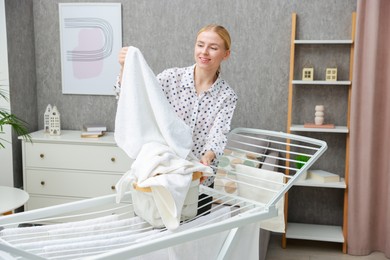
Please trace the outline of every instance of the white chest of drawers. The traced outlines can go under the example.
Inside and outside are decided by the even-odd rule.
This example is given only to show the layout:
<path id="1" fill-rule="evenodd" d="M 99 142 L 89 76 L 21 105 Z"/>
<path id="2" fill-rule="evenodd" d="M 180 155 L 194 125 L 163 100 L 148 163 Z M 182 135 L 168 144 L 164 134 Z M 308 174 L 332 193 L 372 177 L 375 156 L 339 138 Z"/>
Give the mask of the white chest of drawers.
<path id="1" fill-rule="evenodd" d="M 115 193 L 115 185 L 122 175 L 130 169 L 132 161 L 115 143 L 113 133 L 107 133 L 103 136 L 99 138 L 80 138 L 81 131 L 76 131 L 62 130 L 60 136 L 51 136 L 41 131 L 31 133 L 32 142 L 22 140 L 23 165 L 23 173 L 24 189 L 29 193 L 30 198 L 25 206 L 25 210 L 35 209 L 93 197 Z"/>

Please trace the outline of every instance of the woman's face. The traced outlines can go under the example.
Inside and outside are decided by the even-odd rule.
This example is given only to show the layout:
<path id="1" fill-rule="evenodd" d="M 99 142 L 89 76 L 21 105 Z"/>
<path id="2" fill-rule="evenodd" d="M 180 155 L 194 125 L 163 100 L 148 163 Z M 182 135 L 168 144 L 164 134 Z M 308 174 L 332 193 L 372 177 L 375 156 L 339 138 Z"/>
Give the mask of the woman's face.
<path id="1" fill-rule="evenodd" d="M 224 41 L 216 32 L 210 31 L 204 31 L 198 35 L 195 46 L 194 55 L 197 66 L 202 69 L 213 70 L 217 71 L 219 67 L 221 62 L 229 57 L 230 51 L 225 49 Z"/>

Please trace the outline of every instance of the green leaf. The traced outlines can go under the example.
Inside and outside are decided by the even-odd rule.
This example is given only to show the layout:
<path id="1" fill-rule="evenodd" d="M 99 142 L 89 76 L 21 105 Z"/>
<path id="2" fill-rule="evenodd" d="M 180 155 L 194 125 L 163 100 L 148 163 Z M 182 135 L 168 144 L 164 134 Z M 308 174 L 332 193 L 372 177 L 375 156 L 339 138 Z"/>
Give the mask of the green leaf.
<path id="1" fill-rule="evenodd" d="M 13 131 L 19 136 L 21 136 L 29 141 L 31 141 L 31 137 L 26 126 L 28 123 L 25 121 L 19 118 L 13 114 L 9 113 L 9 111 L 3 108 L 0 108 L 0 135 L 4 134 L 4 130 L 3 126 L 8 125 L 10 125 Z M 4 98 L 7 102 L 8 100 L 8 95 L 6 95 L 6 91 L 0 89 L 0 98 Z M 0 149 L 5 147 L 4 146 L 2 142 L 7 141 L 3 138 L 0 138 Z"/>
<path id="2" fill-rule="evenodd" d="M 299 169 L 301 169 L 304 165 L 310 158 L 310 157 L 303 155 L 297 155 L 295 158 L 296 161 L 300 161 L 298 162 L 296 162 L 296 167 Z"/>

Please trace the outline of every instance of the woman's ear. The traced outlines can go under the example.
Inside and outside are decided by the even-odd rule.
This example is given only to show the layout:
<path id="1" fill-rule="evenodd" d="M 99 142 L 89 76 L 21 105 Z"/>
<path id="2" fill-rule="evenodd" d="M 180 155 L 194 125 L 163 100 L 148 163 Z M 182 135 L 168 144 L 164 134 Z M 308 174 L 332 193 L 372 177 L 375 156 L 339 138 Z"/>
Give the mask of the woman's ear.
<path id="1" fill-rule="evenodd" d="M 225 53 L 225 55 L 223 59 L 224 60 L 228 59 L 230 56 L 230 50 L 227 50 Z"/>

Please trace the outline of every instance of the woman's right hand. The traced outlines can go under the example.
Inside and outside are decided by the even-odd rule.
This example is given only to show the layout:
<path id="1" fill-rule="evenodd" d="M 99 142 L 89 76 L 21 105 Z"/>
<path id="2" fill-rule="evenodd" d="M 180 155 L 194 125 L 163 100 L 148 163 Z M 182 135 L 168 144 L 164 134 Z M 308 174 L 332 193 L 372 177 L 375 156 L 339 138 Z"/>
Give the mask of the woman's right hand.
<path id="1" fill-rule="evenodd" d="M 124 64 L 127 52 L 128 51 L 128 47 L 122 47 L 119 53 L 118 58 L 119 63 L 123 68 Z"/>
<path id="2" fill-rule="evenodd" d="M 128 52 L 128 47 L 122 47 L 118 55 L 118 61 L 121 66 L 119 76 L 119 83 L 121 83 L 122 76 L 124 67 L 124 63 L 126 58 L 127 50 Z"/>

